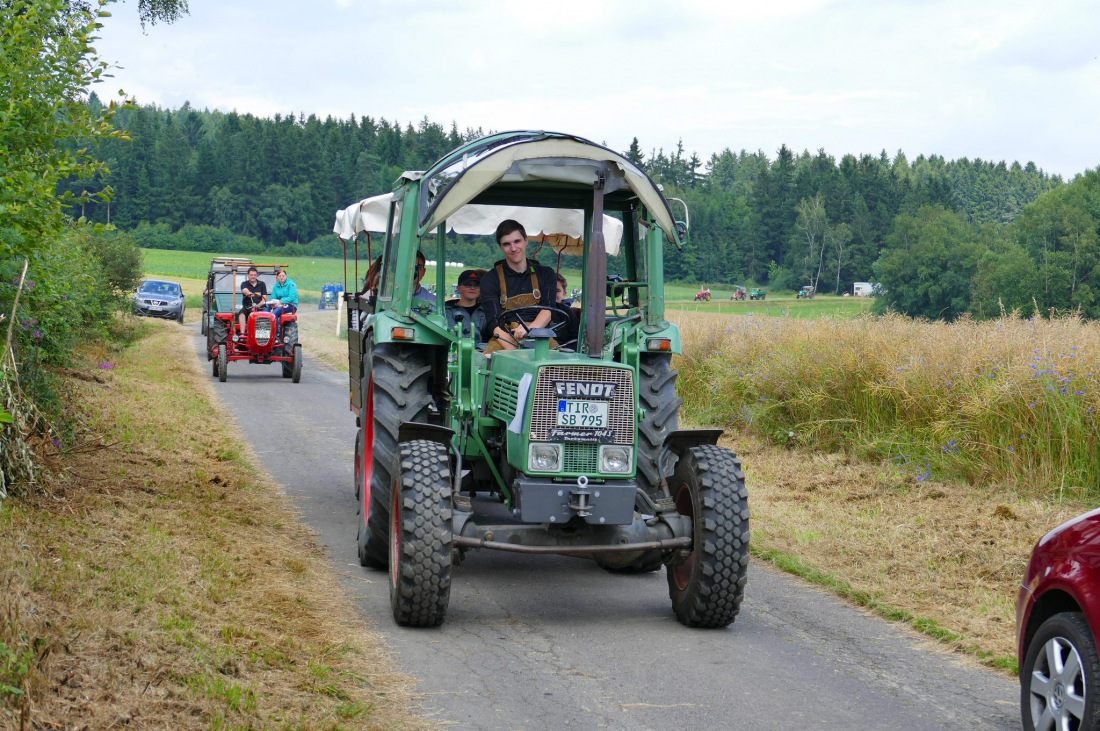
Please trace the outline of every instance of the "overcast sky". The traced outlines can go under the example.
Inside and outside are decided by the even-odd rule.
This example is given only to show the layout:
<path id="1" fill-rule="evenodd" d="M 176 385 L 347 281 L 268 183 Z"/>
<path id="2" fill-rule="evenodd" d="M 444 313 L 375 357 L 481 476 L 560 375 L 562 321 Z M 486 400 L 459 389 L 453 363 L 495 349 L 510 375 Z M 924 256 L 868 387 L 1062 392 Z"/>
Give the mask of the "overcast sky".
<path id="1" fill-rule="evenodd" d="M 834 155 L 904 151 L 910 161 L 919 154 L 1029 162 L 1065 178 L 1100 166 L 1100 7 L 1092 0 L 612 0 L 491 1 L 463 0 L 189 0 L 190 14 L 173 25 L 138 26 L 135 0 L 115 3 L 96 46 L 102 59 L 120 67 L 96 92 L 108 99 L 119 87 L 140 102 L 174 109 L 182 105 L 267 116 L 301 112 L 345 118 L 352 114 L 416 125 L 422 118 L 461 130 L 544 129 L 578 134 L 623 152 L 637 136 L 643 151 L 674 150 L 678 141 L 705 161 L 722 149 L 763 151 L 773 160 L 780 145 Z"/>

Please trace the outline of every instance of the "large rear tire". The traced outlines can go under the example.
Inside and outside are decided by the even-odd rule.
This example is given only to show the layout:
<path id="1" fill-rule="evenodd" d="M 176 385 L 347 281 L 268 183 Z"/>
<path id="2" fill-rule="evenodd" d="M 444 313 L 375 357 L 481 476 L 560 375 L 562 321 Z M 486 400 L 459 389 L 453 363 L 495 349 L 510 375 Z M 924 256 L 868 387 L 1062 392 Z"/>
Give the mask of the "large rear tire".
<path id="1" fill-rule="evenodd" d="M 670 596 L 677 619 L 687 627 L 722 628 L 732 623 L 738 614 L 746 583 L 749 558 L 749 517 L 748 496 L 739 458 L 730 450 L 712 445 L 701 445 L 686 450 L 669 484 L 678 513 L 692 517 L 693 546 L 691 553 L 670 562 L 667 573 Z"/>
<path id="2" fill-rule="evenodd" d="M 401 424 L 408 421 L 426 422 L 431 398 L 429 388 L 431 369 L 426 349 L 392 344 L 373 345 L 368 341 L 366 352 L 371 364 L 370 378 L 363 401 L 364 438 L 361 449 L 362 467 L 359 528 L 357 538 L 359 558 L 362 565 L 380 568 L 387 567 L 391 492 L 397 460 L 398 430 Z"/>
<path id="3" fill-rule="evenodd" d="M 639 487 L 655 501 L 667 496 L 661 482 L 673 473 L 675 458 L 664 446 L 667 436 L 678 429 L 678 410 L 683 400 L 676 394 L 676 380 L 679 372 L 671 369 L 671 354 L 643 354 L 640 361 L 639 380 L 639 398 L 644 414 L 639 426 L 637 443 L 637 479 Z M 661 568 L 664 557 L 660 551 L 650 551 L 625 566 L 615 566 L 599 561 L 600 565 L 612 573 L 628 575 L 653 572 Z"/>
<path id="4" fill-rule="evenodd" d="M 431 627 L 440 625 L 445 619 L 450 594 L 453 540 L 451 499 L 452 479 L 448 448 L 441 443 L 424 440 L 414 440 L 400 445 L 391 510 L 391 526 L 389 546 L 391 608 L 397 624 L 416 627 Z"/>

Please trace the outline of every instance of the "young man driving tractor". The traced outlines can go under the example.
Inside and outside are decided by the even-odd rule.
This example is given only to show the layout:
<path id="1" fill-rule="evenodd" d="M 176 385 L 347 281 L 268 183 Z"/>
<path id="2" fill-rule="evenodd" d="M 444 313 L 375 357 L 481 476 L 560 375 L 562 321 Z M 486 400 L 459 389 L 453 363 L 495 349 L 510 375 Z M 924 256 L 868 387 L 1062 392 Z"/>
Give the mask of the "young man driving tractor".
<path id="1" fill-rule="evenodd" d="M 512 350 L 519 347 L 530 329 L 548 327 L 556 293 L 556 275 L 553 269 L 526 257 L 528 241 L 524 226 L 514 219 L 506 219 L 497 226 L 495 236 L 505 258 L 497 262 L 483 279 L 481 289 L 481 305 L 485 313 L 488 344 L 485 353 L 491 353 L 500 350 Z M 503 311 L 533 306 L 545 306 L 530 322 L 524 321 L 509 329 L 499 326 L 498 319 Z"/>

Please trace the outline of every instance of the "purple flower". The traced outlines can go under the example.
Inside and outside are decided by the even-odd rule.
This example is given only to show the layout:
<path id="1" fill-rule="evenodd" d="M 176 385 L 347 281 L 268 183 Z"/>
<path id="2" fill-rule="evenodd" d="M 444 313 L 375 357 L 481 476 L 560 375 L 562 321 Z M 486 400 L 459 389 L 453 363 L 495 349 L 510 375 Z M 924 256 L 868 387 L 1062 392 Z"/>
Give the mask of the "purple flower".
<path id="1" fill-rule="evenodd" d="M 33 334 L 34 339 L 35 338 L 42 338 L 43 336 L 40 330 L 35 330 Z"/>
<path id="2" fill-rule="evenodd" d="M 115 366 L 111 363 L 105 361 L 100 363 L 100 368 L 106 370 L 113 370 Z"/>

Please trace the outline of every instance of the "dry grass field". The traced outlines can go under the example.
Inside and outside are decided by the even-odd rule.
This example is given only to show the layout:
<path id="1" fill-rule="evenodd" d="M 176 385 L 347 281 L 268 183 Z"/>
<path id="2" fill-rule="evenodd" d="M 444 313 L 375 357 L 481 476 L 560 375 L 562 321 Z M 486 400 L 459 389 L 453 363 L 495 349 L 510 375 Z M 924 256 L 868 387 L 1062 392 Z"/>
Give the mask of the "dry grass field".
<path id="1" fill-rule="evenodd" d="M 685 355 L 677 360 L 685 403 L 681 423 L 725 427 L 724 443 L 742 456 L 749 486 L 755 556 L 822 585 L 890 619 L 901 621 L 995 668 L 1014 673 L 1014 618 L 1016 593 L 1032 546 L 1045 531 L 1097 504 L 1096 484 L 1076 469 L 1098 469 L 1092 415 L 1100 403 L 1100 328 L 1077 320 L 923 323 L 897 318 L 802 320 L 691 312 L 670 314 L 683 328 Z M 341 370 L 346 367 L 346 344 L 336 333 L 336 313 L 326 311 L 301 318 L 307 353 Z"/>

